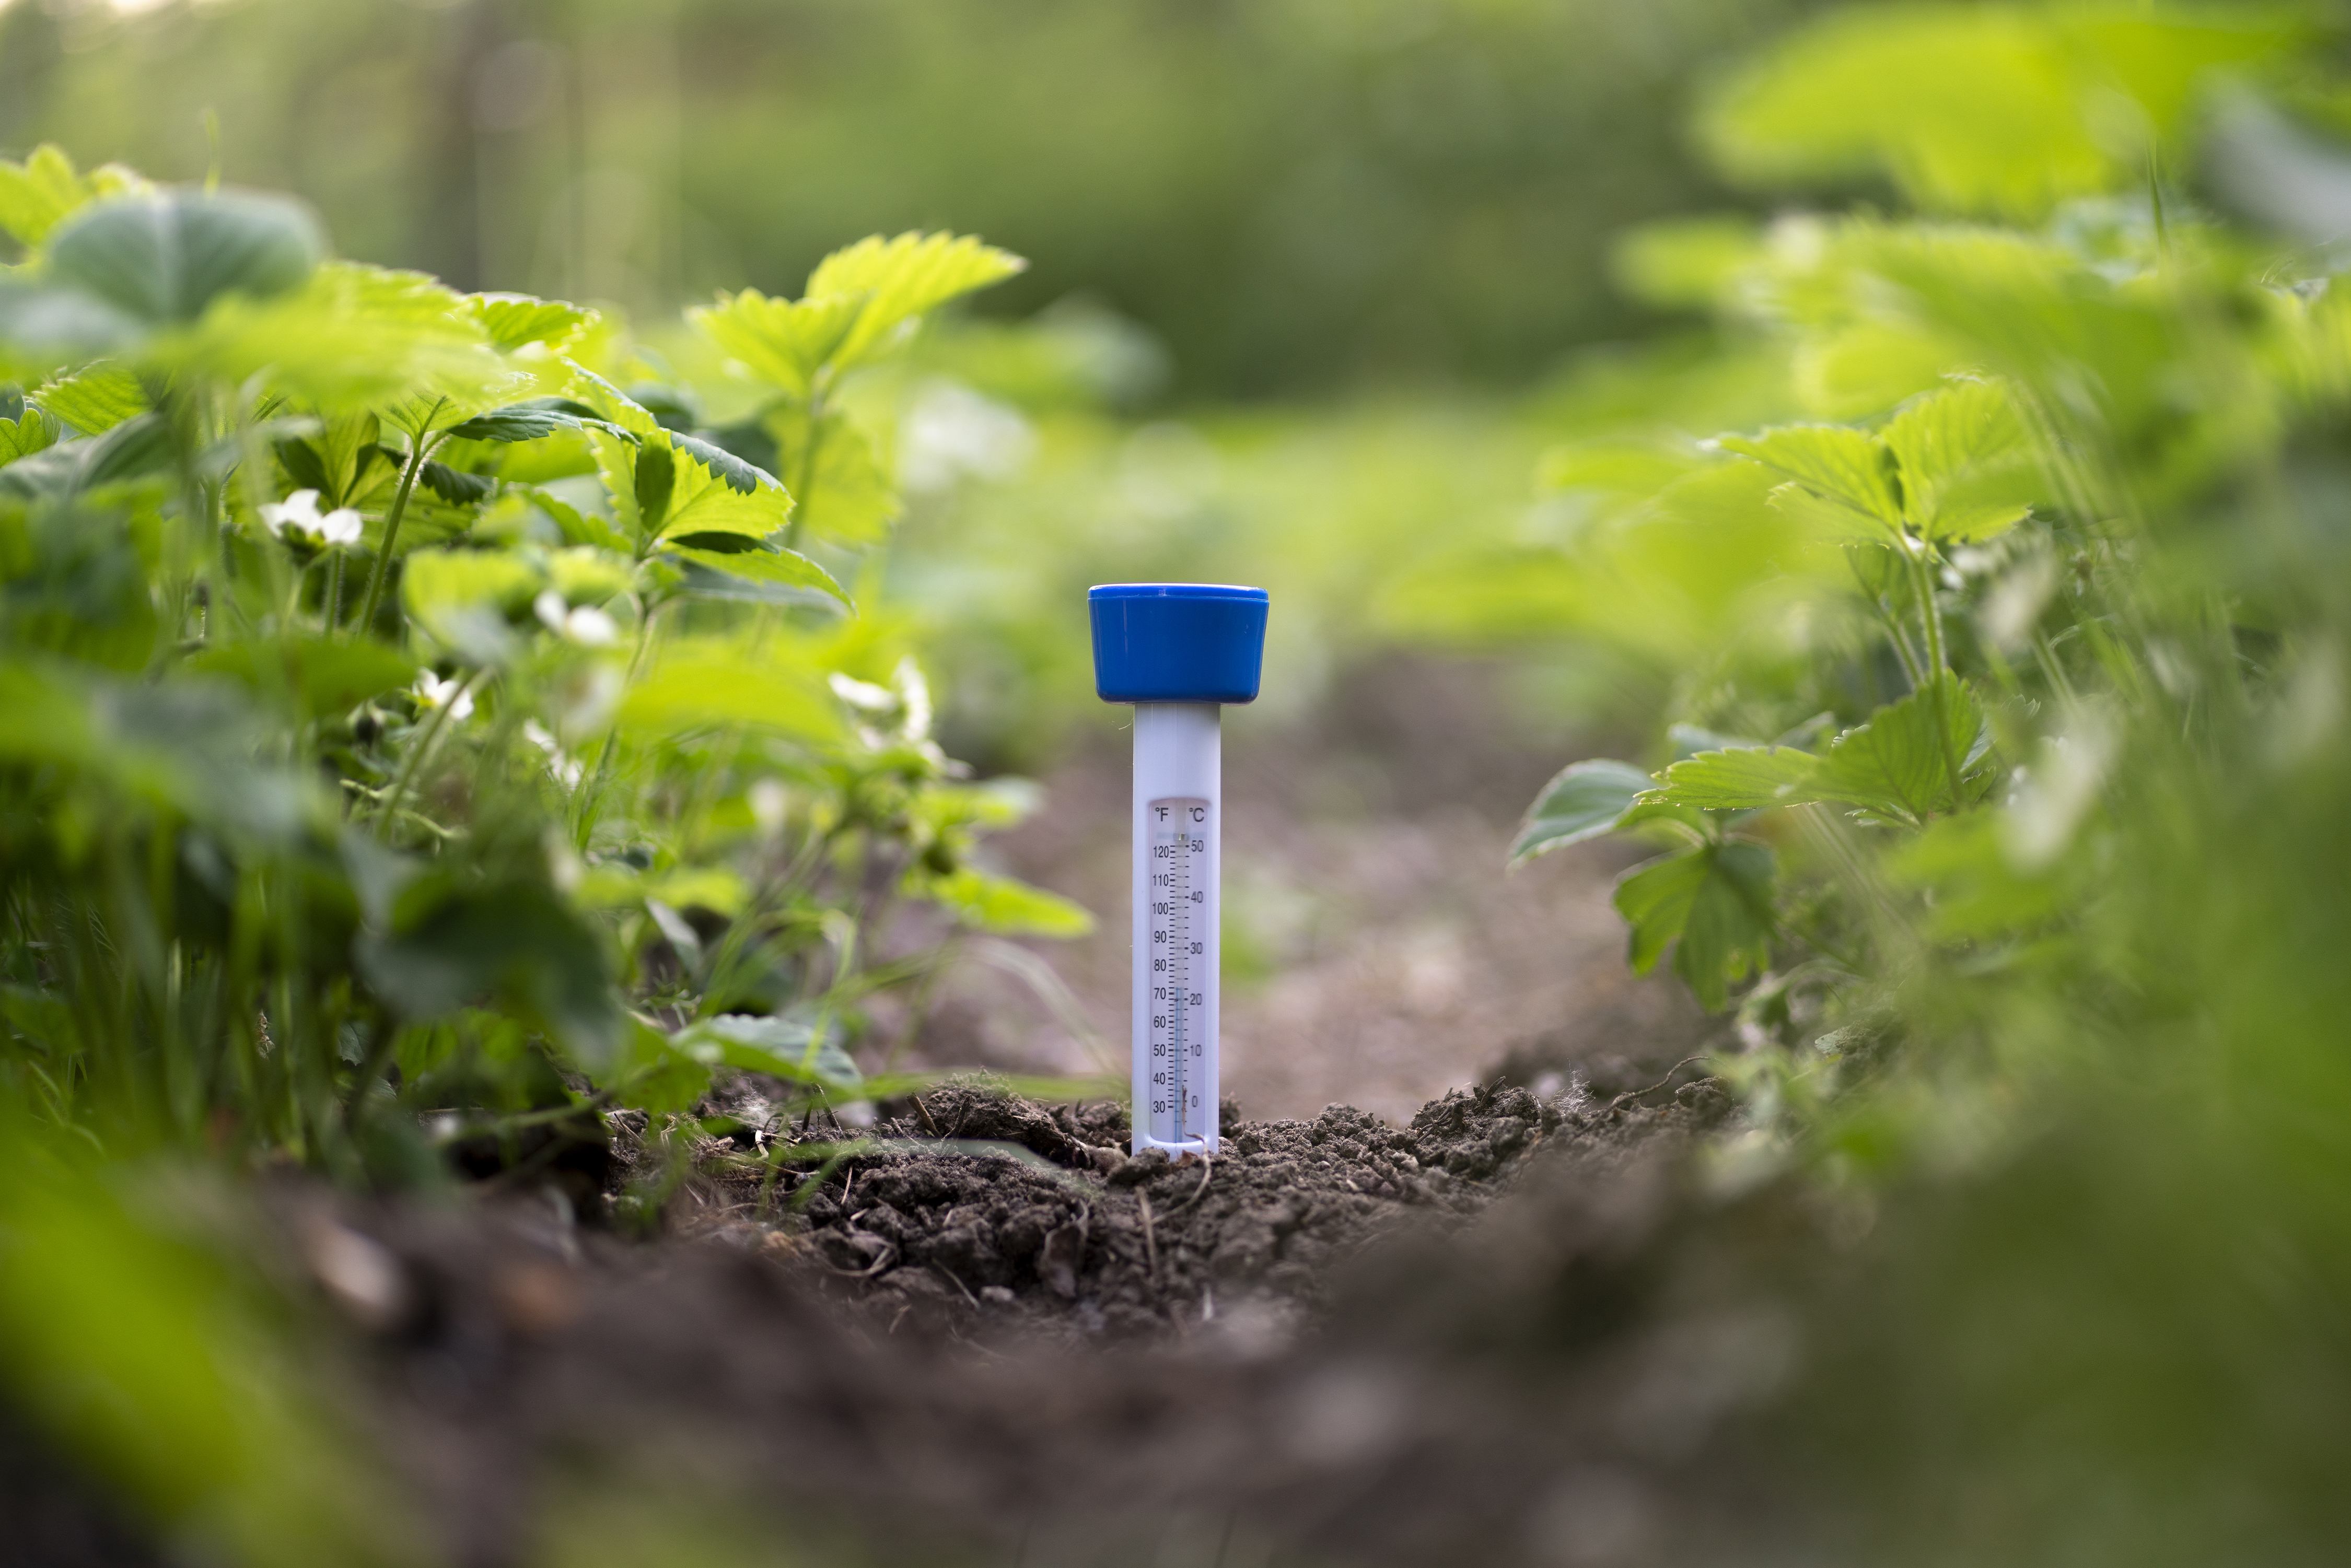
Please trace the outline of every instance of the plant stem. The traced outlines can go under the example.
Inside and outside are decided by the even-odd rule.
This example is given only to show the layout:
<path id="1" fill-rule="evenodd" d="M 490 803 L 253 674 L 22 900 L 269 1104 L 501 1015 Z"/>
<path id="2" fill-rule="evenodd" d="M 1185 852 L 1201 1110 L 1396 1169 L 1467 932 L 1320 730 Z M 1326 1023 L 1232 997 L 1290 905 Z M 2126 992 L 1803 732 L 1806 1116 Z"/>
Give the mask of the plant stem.
<path id="1" fill-rule="evenodd" d="M 812 391 L 809 404 L 809 433 L 801 463 L 799 486 L 792 492 L 794 507 L 786 536 L 786 548 L 797 551 L 800 545 L 809 500 L 813 494 L 818 451 L 820 444 L 825 399 L 821 389 Z"/>
<path id="2" fill-rule="evenodd" d="M 601 742 L 595 768 L 577 799 L 577 819 L 574 830 L 575 845 L 582 852 L 586 852 L 602 792 L 608 785 L 617 751 L 617 716 Z M 638 679 L 653 639 L 656 618 L 668 601 L 647 603 L 641 616 L 638 639 L 622 687 L 622 698 Z"/>
<path id="3" fill-rule="evenodd" d="M 1911 557 L 1916 572 L 1926 639 L 1930 697 L 1938 747 L 1944 756 L 1950 785 L 1952 807 L 1956 810 L 1964 800 L 1960 759 L 1952 749 L 1942 676 L 1949 671 L 1928 548 L 1923 547 Z"/>
<path id="4" fill-rule="evenodd" d="M 403 761 L 402 768 L 379 808 L 376 828 L 379 840 L 387 839 L 400 806 L 430 753 L 434 750 L 450 716 L 470 694 L 484 674 L 478 671 L 434 709 L 424 733 Z"/>
<path id="5" fill-rule="evenodd" d="M 412 437 L 411 454 L 386 519 L 383 535 L 371 571 L 357 626 L 363 636 L 371 626 L 386 578 L 397 535 L 417 477 L 432 445 L 424 433 Z M 433 414 L 428 416 L 422 429 L 429 430 L 432 417 L 437 415 L 442 402 L 436 402 Z"/>

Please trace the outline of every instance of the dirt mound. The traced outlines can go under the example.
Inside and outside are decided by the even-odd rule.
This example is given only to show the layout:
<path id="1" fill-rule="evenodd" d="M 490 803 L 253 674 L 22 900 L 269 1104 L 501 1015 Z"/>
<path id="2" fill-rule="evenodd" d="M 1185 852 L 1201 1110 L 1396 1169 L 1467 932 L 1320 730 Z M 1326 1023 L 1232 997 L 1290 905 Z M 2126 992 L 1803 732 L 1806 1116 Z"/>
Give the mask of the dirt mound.
<path id="1" fill-rule="evenodd" d="M 716 1182 L 729 1196 L 716 1225 L 694 1226 L 788 1258 L 882 1312 L 887 1327 L 918 1312 L 964 1332 L 977 1327 L 1121 1338 L 1186 1332 L 1241 1309 L 1261 1325 L 1287 1322 L 1322 1301 L 1332 1268 L 1377 1239 L 1424 1216 L 1464 1216 L 1484 1207 L 1507 1172 L 1591 1106 L 1569 1097 L 1542 1100 L 1515 1086 L 1453 1092 L 1400 1130 L 1363 1111 L 1333 1104 L 1311 1121 L 1248 1122 L 1228 1114 L 1222 1152 L 1213 1160 L 1126 1155 L 1126 1115 L 1116 1105 L 1041 1108 L 977 1084 L 951 1084 L 926 1094 L 876 1129 L 867 1150 L 847 1155 L 759 1218 L 747 1169 Z"/>
<path id="2" fill-rule="evenodd" d="M 356 1429 L 371 1434 L 450 1562 L 475 1568 L 595 1558 L 549 1542 L 653 1531 L 769 1542 L 784 1562 L 817 1549 L 864 1563 L 1019 1561 L 1031 1568 L 1115 1561 L 1377 1563 L 1578 1562 L 1577 1531 L 1650 1531 L 1647 1498 L 1704 1456 L 1714 1423 L 1748 1394 L 1728 1372 L 1770 1328 L 1705 1316 L 1706 1301 L 1682 1300 L 1660 1244 L 1687 1213 L 1671 1150 L 1719 1110 L 1704 1084 L 1605 1103 L 1500 1086 L 1448 1093 L 1401 1128 L 1339 1105 L 1309 1121 L 1231 1122 L 1215 1163 L 1126 1158 L 1115 1107 L 1048 1108 L 954 1084 L 896 1109 L 853 1144 L 838 1129 L 786 1129 L 786 1154 L 815 1154 L 830 1134 L 838 1159 L 762 1186 L 777 1133 L 740 1116 L 695 1143 L 695 1173 L 668 1192 L 674 1235 L 649 1246 L 580 1222 L 554 1184 L 464 1202 L 359 1201 L 292 1182 L 270 1191 L 285 1257 L 271 1272 L 316 1281 L 318 1303 L 347 1324 Z M 658 1144 L 620 1138 L 617 1165 L 642 1183 L 659 1167 Z M 755 1111 L 756 1083 L 730 1102 Z"/>

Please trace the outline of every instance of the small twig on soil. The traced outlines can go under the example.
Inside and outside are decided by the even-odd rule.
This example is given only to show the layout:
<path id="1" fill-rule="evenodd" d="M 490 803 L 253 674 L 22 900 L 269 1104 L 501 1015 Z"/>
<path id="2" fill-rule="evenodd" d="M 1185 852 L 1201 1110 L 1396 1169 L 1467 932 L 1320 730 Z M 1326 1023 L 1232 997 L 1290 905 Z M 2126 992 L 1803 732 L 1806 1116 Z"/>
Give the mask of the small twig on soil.
<path id="1" fill-rule="evenodd" d="M 961 1292 L 976 1310 L 980 1304 L 977 1299 L 965 1283 L 951 1271 L 941 1265 L 933 1262 L 930 1267 L 952 1284 Z"/>
<path id="2" fill-rule="evenodd" d="M 1215 1166 L 1214 1158 L 1203 1155 L 1205 1167 L 1201 1181 L 1192 1195 L 1170 1211 L 1171 1216 L 1183 1212 L 1196 1203 L 1207 1189 Z"/>
<path id="3" fill-rule="evenodd" d="M 924 1125 L 934 1137 L 943 1136 L 938 1126 L 920 1095 L 913 1096 L 913 1103 L 917 1114 Z"/>
<path id="4" fill-rule="evenodd" d="M 1156 1249 L 1152 1210 L 1147 1193 L 1138 1191 L 1139 1210 L 1145 1245 L 1151 1283 L 1155 1287 L 1159 1280 L 1159 1266 Z"/>
<path id="5" fill-rule="evenodd" d="M 1662 1078 L 1646 1088 L 1617 1096 L 1613 1104 L 1627 1099 L 1638 1100 L 1669 1084 L 1675 1076 L 1683 1067 L 1701 1062 L 1706 1059 L 1701 1055 L 1693 1055 L 1683 1059 L 1673 1065 Z"/>

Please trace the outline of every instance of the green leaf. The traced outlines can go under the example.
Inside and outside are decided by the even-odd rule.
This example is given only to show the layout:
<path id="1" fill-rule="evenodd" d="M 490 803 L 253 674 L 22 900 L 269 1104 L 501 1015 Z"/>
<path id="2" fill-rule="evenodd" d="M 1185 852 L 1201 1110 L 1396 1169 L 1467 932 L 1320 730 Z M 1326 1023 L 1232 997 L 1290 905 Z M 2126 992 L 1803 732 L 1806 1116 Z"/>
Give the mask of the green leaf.
<path id="1" fill-rule="evenodd" d="M 668 1035 L 633 1016 L 628 1019 L 622 1060 L 596 1079 L 599 1087 L 614 1092 L 626 1105 L 658 1114 L 689 1112 L 708 1090 L 714 1066 L 674 1047 Z"/>
<path id="2" fill-rule="evenodd" d="M 641 533 L 647 538 L 657 537 L 668 515 L 671 498 L 675 486 L 675 460 L 673 449 L 664 444 L 648 444 L 639 447 L 633 462 L 632 492 Z"/>
<path id="3" fill-rule="evenodd" d="M 791 516 L 792 498 L 773 477 L 706 443 L 667 431 L 646 419 L 647 428 L 632 440 L 602 428 L 588 432 L 616 517 L 630 535 L 643 540 L 687 535 L 726 535 L 758 542 L 784 528 Z"/>
<path id="4" fill-rule="evenodd" d="M 99 436 L 65 440 L 0 469 L 0 492 L 31 498 L 65 497 L 109 484 L 138 480 L 163 473 L 173 464 L 173 451 L 169 426 L 159 414 L 143 414 Z"/>
<path id="5" fill-rule="evenodd" d="M 665 738 L 705 727 L 742 725 L 811 740 L 831 740 L 841 734 L 836 703 L 810 670 L 731 638 L 683 638 L 668 643 L 653 671 L 632 686 L 620 706 L 619 722 L 623 730 L 646 738 Z"/>
<path id="6" fill-rule="evenodd" d="M 1954 797 L 1954 773 L 1963 779 L 1978 760 L 1978 744 L 1984 728 L 1980 705 L 1966 683 L 1948 672 L 1925 687 L 1874 713 L 1869 722 L 1838 735 L 1820 759 L 1810 786 L 1819 800 L 1845 802 L 1884 819 L 1917 824 L 1936 811 L 1967 802 Z"/>
<path id="7" fill-rule="evenodd" d="M 128 370 L 113 362 L 100 361 L 74 374 L 46 384 L 30 394 L 27 399 L 80 434 L 96 435 L 150 410 L 151 403 L 140 380 Z"/>
<path id="8" fill-rule="evenodd" d="M 1748 456 L 1799 481 L 1817 494 L 1896 529 L 1904 516 L 1893 456 L 1882 442 L 1868 433 L 1840 425 L 1799 425 L 1771 428 L 1753 437 L 1726 436 L 1719 442 L 1724 449 Z"/>
<path id="9" fill-rule="evenodd" d="M 901 511 L 896 493 L 883 471 L 863 432 L 844 414 L 829 411 L 812 423 L 805 409 L 789 405 L 773 410 L 763 423 L 777 443 L 778 471 L 792 476 L 794 504 L 802 529 L 819 538 L 851 546 L 881 541 Z"/>
<path id="10" fill-rule="evenodd" d="M 496 481 L 492 476 L 464 472 L 434 460 L 428 459 L 418 467 L 418 481 L 430 492 L 454 506 L 470 505 L 486 499 L 496 488 Z"/>
<path id="11" fill-rule="evenodd" d="M 303 402 L 326 416 L 377 411 L 384 425 L 413 439 L 516 401 L 532 390 L 533 376 L 494 351 L 477 323 L 463 312 L 461 298 L 424 274 L 331 261 L 317 268 L 298 291 L 273 299 L 228 298 L 216 303 L 201 322 L 151 350 L 150 357 L 173 370 L 239 385 L 259 376 L 271 390 Z"/>
<path id="12" fill-rule="evenodd" d="M 1764 256 L 1764 238 L 1754 218 L 1745 214 L 1708 214 L 1649 222 L 1621 233 L 1611 248 L 1611 275 L 1623 291 L 1642 302 L 1669 309 L 1707 309 L 1719 304 L 1740 270 Z"/>
<path id="13" fill-rule="evenodd" d="M 737 494 L 754 496 L 763 487 L 781 488 L 775 476 L 726 448 L 685 433 L 672 432 L 670 437 L 673 448 L 700 463 Z"/>
<path id="14" fill-rule="evenodd" d="M 1072 901 L 1011 878 L 989 875 L 967 867 L 946 876 L 929 879 L 919 886 L 922 894 L 947 908 L 960 924 L 994 934 L 1071 938 L 1091 935 L 1096 924 L 1091 913 Z"/>
<path id="15" fill-rule="evenodd" d="M 1514 866 L 1549 852 L 1602 835 L 1611 830 L 1635 800 L 1653 786 L 1647 773 L 1626 762 L 1594 758 L 1572 764 L 1550 781 L 1533 805 L 1510 849 L 1509 862 Z"/>
<path id="16" fill-rule="evenodd" d="M 822 603 L 854 610 L 848 595 L 823 568 L 795 551 L 720 551 L 683 547 L 674 542 L 665 548 L 662 559 L 674 559 L 685 568 L 684 591 L 696 597 L 773 603 Z"/>
<path id="17" fill-rule="evenodd" d="M 544 487 L 508 483 L 504 490 L 507 497 L 522 497 L 553 521 L 567 540 L 576 545 L 592 546 L 621 552 L 629 552 L 629 540 L 599 514 L 581 510 Z"/>
<path id="18" fill-rule="evenodd" d="M 58 220 L 90 198 L 91 192 L 63 151 L 53 144 L 40 144 L 21 164 L 0 161 L 0 227 L 26 247 L 37 246 Z"/>
<path id="19" fill-rule="evenodd" d="M 796 302 L 772 298 L 748 288 L 734 295 L 720 293 L 716 306 L 688 310 L 688 319 L 747 375 L 803 402 L 810 395 L 815 376 L 840 348 L 868 302 L 862 294 Z"/>
<path id="20" fill-rule="evenodd" d="M 629 591 L 634 582 L 634 572 L 628 559 L 615 552 L 594 548 L 576 547 L 553 552 L 547 559 L 548 580 L 569 605 L 597 605 Z"/>
<path id="21" fill-rule="evenodd" d="M 450 428 L 447 434 L 454 438 L 507 443 L 538 440 L 563 429 L 579 429 L 582 416 L 592 416 L 592 411 L 573 400 L 549 397 L 530 400 L 480 413 Z"/>
<path id="22" fill-rule="evenodd" d="M 580 307 L 517 294 L 492 293 L 465 296 L 461 309 L 482 328 L 493 347 L 507 354 L 530 344 L 544 344 L 557 353 L 564 352 L 597 313 Z"/>
<path id="23" fill-rule="evenodd" d="M 324 235 L 308 208 L 288 199 L 246 193 L 172 190 L 111 199 L 85 208 L 62 223 L 47 240 L 48 272 L 53 280 L 81 290 L 141 320 L 158 325 L 193 323 L 215 299 L 233 294 L 265 299 L 298 290 L 325 255 Z"/>
<path id="24" fill-rule="evenodd" d="M 447 873 L 433 873 L 413 880 L 393 900 L 390 928 L 364 931 L 352 949 L 360 972 L 385 1005 L 411 1022 L 444 1018 L 491 997 L 555 1039 L 580 1066 L 594 1073 L 610 1065 L 620 1045 L 622 1025 L 599 936 L 543 883 L 518 881 L 467 887 Z"/>
<path id="25" fill-rule="evenodd" d="M 461 653 L 475 664 L 493 664 L 503 658 L 510 644 L 509 622 L 522 614 L 545 583 L 540 572 L 523 558 L 505 551 L 419 549 L 408 553 L 402 565 L 402 598 L 412 620 L 444 646 Z"/>
<path id="26" fill-rule="evenodd" d="M 1650 972 L 1669 946 L 1678 942 L 1673 967 L 1709 1011 L 1724 1007 L 1729 984 L 1768 966 L 1772 915 L 1773 859 L 1767 846 L 1736 839 L 1719 843 L 1691 846 L 1635 868 L 1617 883 L 1614 906 L 1632 927 L 1630 962 L 1637 973 Z"/>
<path id="27" fill-rule="evenodd" d="M 1928 930 L 1939 939 L 1985 941 L 2015 936 L 2059 921 L 2079 907 L 2084 871 L 2078 862 L 2061 859 L 2056 864 L 2030 871 L 2020 867 L 2003 841 L 2003 812 L 1980 811 L 1940 819 L 1885 860 L 1886 873 L 1898 884 L 1930 891 Z"/>
<path id="28" fill-rule="evenodd" d="M 1706 750 L 1671 765 L 1660 778 L 1658 788 L 1643 797 L 1645 802 L 1713 810 L 1746 810 L 1803 803 L 1819 798 L 1813 788 L 1819 759 L 1802 750 L 1779 747 Z"/>
<path id="29" fill-rule="evenodd" d="M 693 1059 L 782 1077 L 855 1096 L 863 1085 L 862 1075 L 841 1042 L 838 1027 L 828 1019 L 822 1030 L 798 1019 L 727 1013 L 695 1022 L 672 1037 L 672 1045 Z"/>
<path id="30" fill-rule="evenodd" d="M 862 295 L 864 304 L 830 358 L 837 367 L 852 364 L 870 354 L 899 325 L 963 295 L 998 283 L 1026 269 L 1026 260 L 967 236 L 909 232 L 887 240 L 872 235 L 826 257 L 810 276 L 805 294 L 811 299 Z"/>
<path id="31" fill-rule="evenodd" d="M 319 638 L 297 635 L 276 642 L 240 642 L 204 650 L 187 660 L 191 670 L 232 677 L 266 699 L 275 699 L 307 720 L 347 712 L 362 701 L 407 684 L 415 675 L 416 661 L 375 641 Z"/>
<path id="32" fill-rule="evenodd" d="M 1716 160 L 1734 175 L 1759 183 L 1835 179 L 1883 171 L 1914 202 L 1931 208 L 2035 217 L 2064 198 L 2125 187 L 2145 176 L 2146 131 L 2167 136 L 2180 124 L 2199 77 L 2264 58 L 2286 59 L 2306 44 L 2308 24 L 2287 10 L 2252 6 L 2168 16 L 2125 8 L 1949 5 L 1844 9 L 1792 33 L 1733 79 L 1703 117 L 1702 134 Z"/>
<path id="33" fill-rule="evenodd" d="M 17 419 L 0 421 L 0 466 L 45 449 L 56 443 L 60 434 L 57 421 L 37 406 L 27 406 Z"/>
<path id="34" fill-rule="evenodd" d="M 42 371 L 134 345 L 146 334 L 140 322 L 79 290 L 52 286 L 0 271 L 0 345 L 5 346 L 20 377 L 26 371 Z"/>
<path id="35" fill-rule="evenodd" d="M 1994 382 L 1969 382 L 1923 395 L 1907 403 L 1879 434 L 1898 461 L 1910 518 L 1923 535 L 1938 541 L 1958 543 L 1984 538 L 2005 530 L 2028 514 L 2032 476 L 2024 431 L 2004 391 Z"/>
<path id="36" fill-rule="evenodd" d="M 0 762 L 68 770 L 125 800 L 163 806 L 234 840 L 289 843 L 328 817 L 311 780 L 297 771 L 254 761 L 267 732 L 242 693 L 225 682 L 181 678 L 154 683 L 93 678 L 85 669 L 20 656 L 0 662 Z"/>

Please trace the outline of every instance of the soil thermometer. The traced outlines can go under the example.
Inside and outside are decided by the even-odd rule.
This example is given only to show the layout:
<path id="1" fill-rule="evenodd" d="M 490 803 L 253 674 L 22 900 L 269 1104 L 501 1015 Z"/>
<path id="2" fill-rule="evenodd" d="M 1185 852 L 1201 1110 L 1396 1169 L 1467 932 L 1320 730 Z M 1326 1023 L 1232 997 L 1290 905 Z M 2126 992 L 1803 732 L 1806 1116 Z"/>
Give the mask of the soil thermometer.
<path id="1" fill-rule="evenodd" d="M 1258 696 L 1269 597 L 1261 589 L 1207 584 L 1155 583 L 1096 586 L 1089 595 L 1098 695 L 1104 701 L 1134 705 L 1132 1149 L 1213 1155 L 1218 1145 L 1219 894 L 1221 864 L 1220 707 Z"/>

